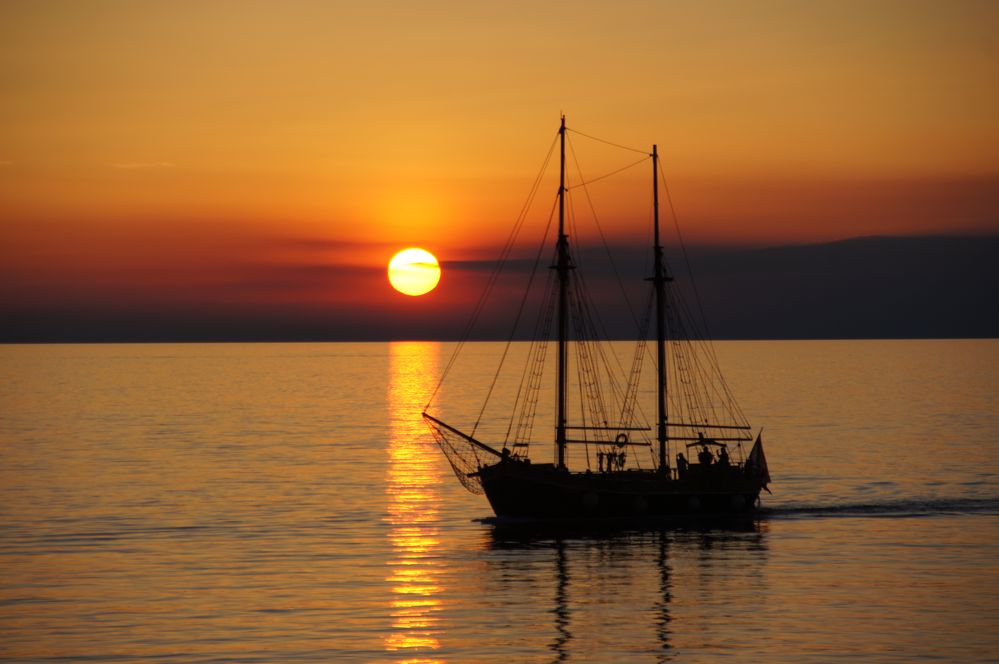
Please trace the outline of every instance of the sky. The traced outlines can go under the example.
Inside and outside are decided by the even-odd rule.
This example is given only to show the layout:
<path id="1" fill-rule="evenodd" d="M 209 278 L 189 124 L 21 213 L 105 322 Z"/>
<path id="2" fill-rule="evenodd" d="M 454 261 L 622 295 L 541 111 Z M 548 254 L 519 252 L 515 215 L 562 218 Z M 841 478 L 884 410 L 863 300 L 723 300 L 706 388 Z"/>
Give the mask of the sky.
<path id="1" fill-rule="evenodd" d="M 459 267 L 495 258 L 515 220 L 564 112 L 572 129 L 646 151 L 656 142 L 685 240 L 695 245 L 751 248 L 828 242 L 863 236 L 995 235 L 999 230 L 999 4 L 992 2 L 380 2 L 41 2 L 0 2 L 0 316 L 16 321 L 24 339 L 66 338 L 79 325 L 81 338 L 218 337 L 256 330 L 260 337 L 377 338 L 415 316 L 433 317 L 452 327 L 475 298 L 478 270 Z M 647 229 L 646 163 L 592 189 L 601 222 L 619 238 L 641 238 Z M 392 292 L 384 275 L 389 257 L 408 245 L 430 249 L 445 266 L 440 288 L 420 299 Z M 575 135 L 571 149 L 587 167 L 569 177 L 588 179 L 641 158 Z M 550 172 L 537 199 L 542 225 L 555 191 Z"/>

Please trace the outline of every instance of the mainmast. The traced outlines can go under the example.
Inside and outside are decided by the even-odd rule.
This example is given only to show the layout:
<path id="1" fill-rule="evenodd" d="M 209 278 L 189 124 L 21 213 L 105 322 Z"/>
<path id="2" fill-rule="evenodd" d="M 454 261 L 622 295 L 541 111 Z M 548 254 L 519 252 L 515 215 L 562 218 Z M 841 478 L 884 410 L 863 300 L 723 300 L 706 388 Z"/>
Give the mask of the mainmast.
<path id="1" fill-rule="evenodd" d="M 657 348 L 657 416 L 658 468 L 660 472 L 667 472 L 667 449 L 668 445 L 667 428 L 668 413 L 667 407 L 666 338 L 665 312 L 666 308 L 665 291 L 666 283 L 672 280 L 667 274 L 664 263 L 663 248 L 660 243 L 658 182 L 658 158 L 657 145 L 653 145 L 652 157 L 653 173 L 654 217 L 654 275 L 652 279 L 655 290 L 656 312 Z"/>
<path id="2" fill-rule="evenodd" d="M 566 444 L 566 397 L 567 351 L 568 287 L 570 264 L 568 248 L 568 238 L 565 233 L 564 224 L 565 174 L 565 136 L 566 132 L 565 119 L 563 114 L 560 127 L 560 184 L 558 193 L 559 211 L 559 231 L 557 245 L 557 262 L 556 267 L 559 285 L 557 330 L 558 338 L 557 387 L 557 423 L 556 427 L 557 461 L 557 469 L 566 470 L 565 456 Z"/>

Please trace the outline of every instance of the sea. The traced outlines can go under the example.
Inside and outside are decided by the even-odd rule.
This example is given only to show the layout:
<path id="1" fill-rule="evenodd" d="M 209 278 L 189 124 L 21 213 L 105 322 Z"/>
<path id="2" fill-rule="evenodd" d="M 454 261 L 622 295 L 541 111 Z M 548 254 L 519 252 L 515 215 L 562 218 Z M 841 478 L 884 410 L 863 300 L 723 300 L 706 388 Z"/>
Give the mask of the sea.
<path id="1" fill-rule="evenodd" d="M 772 481 L 755 518 L 735 525 L 693 521 L 641 524 L 596 531 L 497 524 L 485 499 L 462 488 L 419 416 L 455 346 L 447 343 L 0 345 L 0 660 L 22 662 L 364 662 L 961 661 L 999 661 L 999 340 L 718 341 L 716 357 L 742 409 L 763 437 Z M 451 375 L 438 400 L 451 405 L 470 399 L 490 373 Z M 501 343 L 471 343 L 467 349 L 485 367 L 504 350 Z"/>

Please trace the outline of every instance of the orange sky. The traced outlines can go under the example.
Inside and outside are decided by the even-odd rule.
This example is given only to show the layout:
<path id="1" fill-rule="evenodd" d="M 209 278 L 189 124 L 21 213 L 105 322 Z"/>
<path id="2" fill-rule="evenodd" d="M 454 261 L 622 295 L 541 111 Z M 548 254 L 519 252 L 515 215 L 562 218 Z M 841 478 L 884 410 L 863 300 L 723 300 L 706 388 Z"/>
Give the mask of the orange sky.
<path id="1" fill-rule="evenodd" d="M 3 302 L 113 300 L 120 296 L 233 301 L 232 289 L 274 278 L 274 302 L 341 303 L 391 297 L 380 271 L 392 252 L 406 245 L 425 246 L 445 261 L 493 255 L 509 229 L 564 110 L 572 127 L 629 145 L 659 144 L 680 218 L 689 241 L 744 244 L 815 242 L 872 234 L 994 233 L 999 231 L 999 4 L 992 2 L 695 2 L 565 3 L 367 2 L 8 2 L 0 3 L 0 250 Z M 645 220 L 646 201 L 634 205 L 627 182 L 602 189 L 601 218 L 634 234 Z M 289 274 L 322 275 L 324 267 L 337 276 L 296 282 Z M 551 204 L 551 187 L 539 194 L 539 209 Z"/>

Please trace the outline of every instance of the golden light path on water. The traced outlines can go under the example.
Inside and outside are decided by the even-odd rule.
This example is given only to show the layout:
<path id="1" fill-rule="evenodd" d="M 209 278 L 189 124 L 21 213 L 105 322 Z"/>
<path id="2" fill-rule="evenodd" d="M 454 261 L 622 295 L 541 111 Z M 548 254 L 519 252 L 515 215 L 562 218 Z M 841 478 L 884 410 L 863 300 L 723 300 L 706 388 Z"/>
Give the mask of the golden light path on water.
<path id="1" fill-rule="evenodd" d="M 385 637 L 385 649 L 392 652 L 405 651 L 415 656 L 406 662 L 433 662 L 438 660 L 425 657 L 426 652 L 440 649 L 442 594 L 439 528 L 441 469 L 434 454 L 436 450 L 419 415 L 437 373 L 435 344 L 402 342 L 390 344 L 389 410 L 391 438 L 387 445 L 388 457 L 387 479 L 389 536 L 393 554 L 388 562 L 390 570 L 386 579 L 391 589 L 392 631 Z"/>

